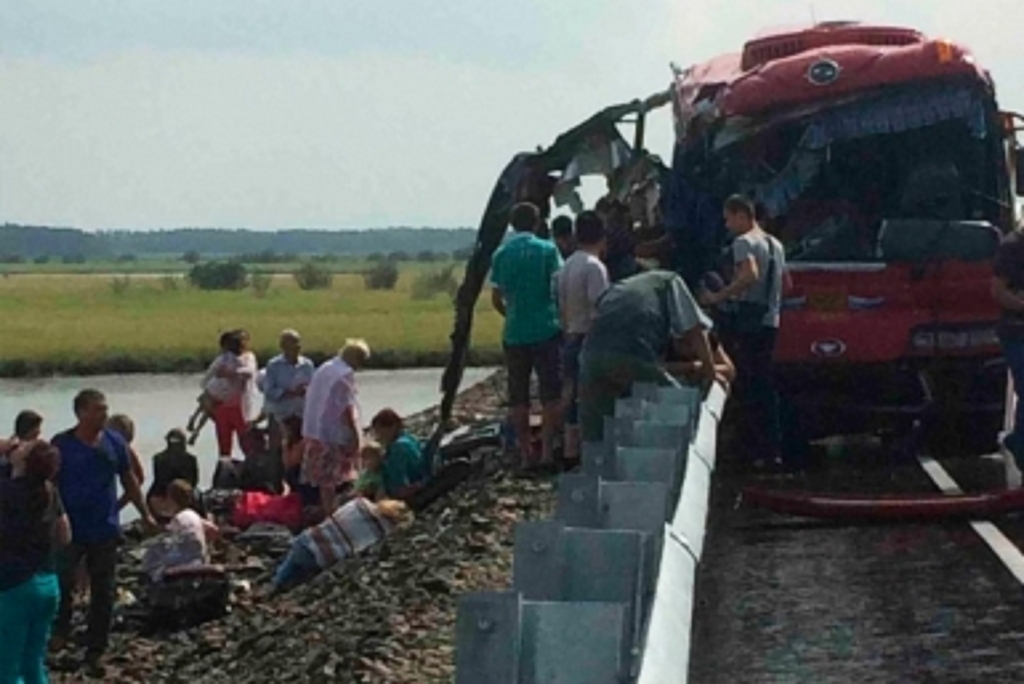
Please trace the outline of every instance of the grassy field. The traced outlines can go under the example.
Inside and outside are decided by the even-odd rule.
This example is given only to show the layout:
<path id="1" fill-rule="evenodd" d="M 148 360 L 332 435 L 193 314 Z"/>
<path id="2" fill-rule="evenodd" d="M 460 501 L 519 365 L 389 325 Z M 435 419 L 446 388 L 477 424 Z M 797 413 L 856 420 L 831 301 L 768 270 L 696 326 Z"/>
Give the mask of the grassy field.
<path id="1" fill-rule="evenodd" d="M 150 276 L 7 274 L 0 278 L 0 376 L 19 376 L 58 373 L 85 373 L 195 370 L 205 366 L 215 353 L 219 331 L 242 326 L 251 331 L 258 357 L 264 362 L 273 352 L 279 330 L 291 326 L 303 333 L 306 350 L 316 357 L 333 353 L 346 337 L 364 336 L 375 350 L 374 367 L 439 366 L 446 361 L 453 316 L 451 301 L 446 293 L 427 300 L 412 298 L 411 283 L 426 266 L 410 265 L 404 269 L 395 291 L 367 291 L 359 275 L 337 275 L 330 290 L 300 291 L 290 276 L 275 276 L 268 292 L 260 297 L 251 289 L 234 292 L 206 292 L 187 287 L 181 278 Z M 494 363 L 500 357 L 500 319 L 483 297 L 475 318 L 472 363 Z"/>

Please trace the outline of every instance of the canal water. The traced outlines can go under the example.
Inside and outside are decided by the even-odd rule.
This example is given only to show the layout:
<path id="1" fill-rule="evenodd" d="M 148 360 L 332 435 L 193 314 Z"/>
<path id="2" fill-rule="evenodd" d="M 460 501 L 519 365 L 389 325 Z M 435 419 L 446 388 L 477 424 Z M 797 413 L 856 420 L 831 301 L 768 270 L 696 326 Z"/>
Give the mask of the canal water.
<path id="1" fill-rule="evenodd" d="M 164 436 L 170 428 L 184 426 L 195 407 L 199 389 L 200 375 L 166 375 L 162 374 L 47 378 L 27 380 L 0 380 L 0 434 L 7 435 L 12 431 L 15 417 L 20 410 L 32 409 L 45 416 L 44 433 L 48 437 L 73 425 L 72 399 L 83 388 L 97 388 L 107 396 L 111 413 L 125 413 L 134 420 L 137 432 L 135 446 L 147 468 L 147 478 L 151 476 L 151 456 L 164 448 Z M 390 407 L 404 415 L 427 409 L 440 401 L 439 385 L 443 369 L 413 369 L 392 371 L 363 371 L 357 377 L 363 421 L 367 422 L 380 409 Z M 210 422 L 192 450 L 200 460 L 201 484 L 207 486 L 217 459 L 213 427 Z M 494 369 L 468 368 L 464 374 L 463 388 L 485 379 Z M 126 511 L 126 518 L 134 517 L 134 512 Z"/>

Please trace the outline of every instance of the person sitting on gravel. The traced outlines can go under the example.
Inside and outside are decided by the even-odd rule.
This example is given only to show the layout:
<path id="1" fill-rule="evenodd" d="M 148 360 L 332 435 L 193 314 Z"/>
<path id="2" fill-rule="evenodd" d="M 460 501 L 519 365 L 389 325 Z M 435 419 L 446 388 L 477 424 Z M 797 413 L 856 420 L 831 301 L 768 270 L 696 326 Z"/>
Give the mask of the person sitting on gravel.
<path id="1" fill-rule="evenodd" d="M 384 481 L 382 471 L 385 458 L 385 449 L 379 444 L 371 442 L 363 446 L 361 452 L 362 470 L 354 486 L 355 494 L 374 501 L 384 494 Z"/>
<path id="2" fill-rule="evenodd" d="M 294 539 L 290 550 L 273 577 L 272 592 L 276 593 L 306 581 L 319 572 L 378 544 L 400 524 L 411 516 L 404 502 L 392 500 L 383 500 L 376 503 L 362 497 L 356 497 L 340 507 L 322 523 L 308 529 Z"/>
<path id="3" fill-rule="evenodd" d="M 393 409 L 385 408 L 376 414 L 371 422 L 371 427 L 376 438 L 385 450 L 384 458 L 381 470 L 384 494 L 393 499 L 406 500 L 421 488 L 429 477 L 428 469 L 420 442 L 405 431 L 404 424 L 401 418 Z"/>
<path id="4" fill-rule="evenodd" d="M 166 449 L 153 457 L 154 478 L 147 495 L 147 502 L 159 522 L 167 522 L 173 514 L 169 511 L 170 503 L 167 499 L 169 485 L 176 480 L 184 481 L 193 489 L 198 486 L 199 478 L 198 458 L 187 451 L 187 440 L 185 432 L 179 428 L 173 428 L 165 435 Z"/>
<path id="5" fill-rule="evenodd" d="M 191 485 L 183 480 L 174 480 L 167 488 L 168 511 L 171 515 L 166 534 L 157 540 L 147 551 L 143 559 L 143 570 L 155 581 L 160 581 L 165 573 L 173 569 L 207 565 L 209 561 L 208 540 L 219 534 L 218 527 L 195 511 L 196 504 Z"/>
<path id="6" fill-rule="evenodd" d="M 171 532 L 181 537 L 195 540 L 198 544 L 202 551 L 201 560 L 204 565 L 209 559 L 207 540 L 220 534 L 216 525 L 202 516 L 198 513 L 193 489 L 189 483 L 183 480 L 175 480 L 168 486 L 167 496 L 171 503 L 172 517 L 166 529 Z"/>

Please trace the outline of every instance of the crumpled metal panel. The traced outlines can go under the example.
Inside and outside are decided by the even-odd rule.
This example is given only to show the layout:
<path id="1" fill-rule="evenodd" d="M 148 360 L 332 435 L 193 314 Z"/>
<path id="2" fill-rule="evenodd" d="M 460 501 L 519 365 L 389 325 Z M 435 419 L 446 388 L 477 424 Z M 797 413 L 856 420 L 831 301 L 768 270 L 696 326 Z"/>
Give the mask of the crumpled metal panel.
<path id="1" fill-rule="evenodd" d="M 628 651 L 629 631 L 626 606 L 619 603 L 544 603 L 526 602 L 523 607 L 523 645 L 520 684 L 619 684 L 626 669 L 625 655 Z M 479 680 L 482 684 L 491 680 Z"/>
<path id="2" fill-rule="evenodd" d="M 458 602 L 456 625 L 456 684 L 520 684 L 519 664 L 521 655 L 522 613 L 522 600 L 518 592 L 470 594 L 461 597 Z"/>

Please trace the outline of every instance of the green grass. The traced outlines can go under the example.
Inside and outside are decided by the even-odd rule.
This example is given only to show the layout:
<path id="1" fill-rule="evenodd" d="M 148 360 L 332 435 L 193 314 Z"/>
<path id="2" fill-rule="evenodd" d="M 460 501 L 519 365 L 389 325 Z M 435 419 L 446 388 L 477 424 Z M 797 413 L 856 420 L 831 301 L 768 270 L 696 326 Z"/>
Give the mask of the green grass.
<path id="1" fill-rule="evenodd" d="M 54 373 L 79 373 L 195 370 L 204 366 L 216 351 L 219 331 L 243 326 L 251 332 L 256 352 L 263 362 L 274 352 L 278 331 L 291 326 L 302 332 L 307 353 L 318 358 L 333 353 L 347 337 L 365 337 L 375 351 L 373 366 L 382 367 L 437 365 L 446 362 L 453 317 L 452 301 L 444 294 L 428 300 L 413 300 L 410 285 L 425 266 L 408 265 L 394 291 L 367 291 L 359 275 L 337 275 L 330 290 L 300 291 L 290 276 L 275 276 L 268 294 L 259 298 L 251 289 L 235 292 L 205 292 L 185 286 L 182 278 L 176 281 L 177 289 L 170 289 L 162 276 L 147 276 L 10 274 L 0 278 L 0 375 L 15 376 Z M 500 318 L 483 299 L 476 311 L 472 362 L 494 363 L 500 356 Z"/>

